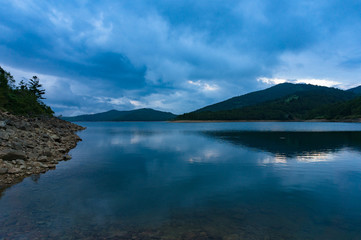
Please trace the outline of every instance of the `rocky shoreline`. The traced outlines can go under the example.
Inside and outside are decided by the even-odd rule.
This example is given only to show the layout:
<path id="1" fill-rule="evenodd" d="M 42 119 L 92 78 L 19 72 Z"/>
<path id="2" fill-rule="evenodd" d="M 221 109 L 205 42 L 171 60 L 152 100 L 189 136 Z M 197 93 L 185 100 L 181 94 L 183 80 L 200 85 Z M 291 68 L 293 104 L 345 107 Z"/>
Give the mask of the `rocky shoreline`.
<path id="1" fill-rule="evenodd" d="M 26 177 L 36 174 L 44 173 L 50 169 L 54 169 L 59 161 L 68 160 L 72 158 L 68 153 L 72 148 L 76 147 L 78 141 L 82 140 L 76 133 L 77 131 L 84 130 L 85 128 L 75 124 L 53 117 L 40 117 L 32 118 L 21 116 L 17 116 L 4 112 L 0 112 L 0 192 L 9 186 L 21 181 Z"/>

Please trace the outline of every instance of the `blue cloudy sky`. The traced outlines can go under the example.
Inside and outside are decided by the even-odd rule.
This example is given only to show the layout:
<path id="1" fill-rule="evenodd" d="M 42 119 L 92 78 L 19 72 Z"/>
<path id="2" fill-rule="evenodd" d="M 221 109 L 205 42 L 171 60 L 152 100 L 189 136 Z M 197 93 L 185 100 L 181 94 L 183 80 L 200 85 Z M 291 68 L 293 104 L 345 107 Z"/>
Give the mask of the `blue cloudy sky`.
<path id="1" fill-rule="evenodd" d="M 265 88 L 284 81 L 303 82 L 345 88 L 361 85 L 361 0 L 339 0 L 296 1 L 288 0 L 196 0 L 156 0 L 93 1 L 87 0 L 50 0 L 46 1 L 30 0 L 0 0 L 0 65 L 12 73 L 17 80 L 37 75 L 47 90 L 46 101 L 58 114 L 69 115 L 98 112 L 113 109 L 126 110 L 147 107 L 179 113 L 187 112 L 230 97 Z"/>

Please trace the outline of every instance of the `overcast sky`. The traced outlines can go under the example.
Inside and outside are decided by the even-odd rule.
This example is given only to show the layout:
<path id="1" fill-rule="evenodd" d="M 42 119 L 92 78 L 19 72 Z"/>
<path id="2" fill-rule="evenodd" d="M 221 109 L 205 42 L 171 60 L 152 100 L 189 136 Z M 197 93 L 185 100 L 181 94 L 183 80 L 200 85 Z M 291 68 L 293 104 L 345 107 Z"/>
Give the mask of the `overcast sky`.
<path id="1" fill-rule="evenodd" d="M 71 115 L 100 112 L 112 109 L 125 110 L 146 107 L 178 113 L 187 112 L 234 96 L 265 88 L 284 81 L 303 82 L 345 88 L 361 85 L 361 0 L 338 0 L 296 1 L 284 0 L 251 0 L 247 1 L 231 0 L 224 1 L 210 0 L 153 0 L 96 1 L 80 0 L 0 0 L 0 65 L 6 70 L 11 72 L 17 80 L 37 75 L 46 90 L 46 102 L 55 110 L 56 114 Z"/>

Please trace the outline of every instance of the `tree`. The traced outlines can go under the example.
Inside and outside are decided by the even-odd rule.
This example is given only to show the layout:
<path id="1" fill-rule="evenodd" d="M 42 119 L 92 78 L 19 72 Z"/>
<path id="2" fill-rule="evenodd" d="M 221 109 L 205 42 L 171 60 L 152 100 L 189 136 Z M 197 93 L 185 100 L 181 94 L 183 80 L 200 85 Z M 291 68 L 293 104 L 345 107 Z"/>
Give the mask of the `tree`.
<path id="1" fill-rule="evenodd" d="M 40 100 L 44 98 L 45 91 L 40 83 L 38 77 L 34 76 L 30 79 L 28 83 L 21 81 L 18 86 L 15 86 L 15 81 L 12 75 L 8 72 L 6 72 L 0 65 L 0 111 L 8 111 L 14 114 L 29 115 L 33 116 L 40 115 L 53 115 L 53 111 Z"/>
<path id="2" fill-rule="evenodd" d="M 45 90 L 40 88 L 43 86 L 39 83 L 39 78 L 37 76 L 33 76 L 30 80 L 29 78 L 29 88 L 30 92 L 32 92 L 37 98 L 38 99 L 46 99 L 41 95 L 43 95 L 45 94 Z"/>
<path id="3" fill-rule="evenodd" d="M 7 90 L 13 87 L 15 82 L 15 81 L 12 75 L 8 72 L 6 72 L 0 65 L 0 89 L 4 89 Z"/>
<path id="4" fill-rule="evenodd" d="M 27 91 L 28 89 L 28 87 L 26 83 L 22 80 L 21 80 L 19 84 L 18 89 L 20 89 L 22 91 Z"/>

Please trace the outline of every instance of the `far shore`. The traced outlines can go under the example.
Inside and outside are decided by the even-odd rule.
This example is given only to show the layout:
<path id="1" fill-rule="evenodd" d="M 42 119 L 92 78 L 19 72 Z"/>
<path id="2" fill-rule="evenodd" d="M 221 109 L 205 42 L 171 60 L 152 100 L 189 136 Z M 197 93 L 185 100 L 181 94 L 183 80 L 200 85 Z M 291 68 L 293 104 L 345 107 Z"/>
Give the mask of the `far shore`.
<path id="1" fill-rule="evenodd" d="M 353 123 L 361 123 L 361 119 L 351 119 L 337 120 L 317 119 L 313 119 L 309 120 L 178 120 L 170 121 L 168 122 L 179 123 L 208 123 L 227 122 L 334 122 Z"/>

